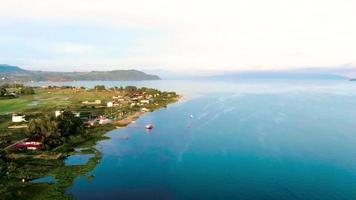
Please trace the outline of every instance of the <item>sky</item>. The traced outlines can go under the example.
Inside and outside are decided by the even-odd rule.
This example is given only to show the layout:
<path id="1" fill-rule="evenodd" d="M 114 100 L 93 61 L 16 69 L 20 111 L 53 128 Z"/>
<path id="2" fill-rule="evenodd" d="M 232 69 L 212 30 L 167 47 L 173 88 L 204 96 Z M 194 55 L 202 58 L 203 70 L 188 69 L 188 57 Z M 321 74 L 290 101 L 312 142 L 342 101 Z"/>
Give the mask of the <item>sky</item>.
<path id="1" fill-rule="evenodd" d="M 29 69 L 57 71 L 77 71 L 127 69 L 185 71 L 213 70 L 217 71 L 262 70 L 284 70 L 314 67 L 335 67 L 356 64 L 356 58 L 356 0 L 217 0 L 213 1 L 203 0 L 67 0 L 0 0 L 0 63 L 16 65 Z"/>

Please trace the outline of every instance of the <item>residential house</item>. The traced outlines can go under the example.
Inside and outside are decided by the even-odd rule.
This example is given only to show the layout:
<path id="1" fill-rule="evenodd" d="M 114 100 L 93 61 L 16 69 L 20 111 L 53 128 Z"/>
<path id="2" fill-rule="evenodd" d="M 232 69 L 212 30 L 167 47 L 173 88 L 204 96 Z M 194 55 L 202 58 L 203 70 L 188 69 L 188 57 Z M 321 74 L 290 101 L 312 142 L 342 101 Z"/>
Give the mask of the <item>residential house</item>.
<path id="1" fill-rule="evenodd" d="M 100 105 L 101 104 L 101 100 L 96 100 L 93 102 L 86 101 L 82 102 L 82 104 L 89 105 Z"/>
<path id="2" fill-rule="evenodd" d="M 13 146 L 12 148 L 16 150 L 39 150 L 43 149 L 43 144 L 41 142 L 35 141 L 28 141 L 20 143 L 19 143 Z"/>
<path id="3" fill-rule="evenodd" d="M 107 102 L 107 107 L 113 107 L 113 103 L 114 102 L 111 101 Z"/>
<path id="4" fill-rule="evenodd" d="M 104 124 L 108 124 L 112 123 L 112 120 L 109 119 L 104 117 L 101 117 L 99 120 L 99 124 L 104 125 Z"/>
<path id="5" fill-rule="evenodd" d="M 144 100 L 140 100 L 140 103 L 143 104 L 149 104 L 151 102 L 149 100 L 145 99 Z"/>
<path id="6" fill-rule="evenodd" d="M 18 123 L 19 122 L 25 122 L 26 120 L 25 121 L 25 117 L 26 116 L 22 115 L 13 114 L 12 117 L 12 122 Z"/>
<path id="7" fill-rule="evenodd" d="M 63 113 L 63 110 L 56 110 L 55 113 L 55 117 L 57 117 Z"/>
<path id="8" fill-rule="evenodd" d="M 149 112 L 150 110 L 144 107 L 144 108 L 141 109 L 141 112 Z"/>

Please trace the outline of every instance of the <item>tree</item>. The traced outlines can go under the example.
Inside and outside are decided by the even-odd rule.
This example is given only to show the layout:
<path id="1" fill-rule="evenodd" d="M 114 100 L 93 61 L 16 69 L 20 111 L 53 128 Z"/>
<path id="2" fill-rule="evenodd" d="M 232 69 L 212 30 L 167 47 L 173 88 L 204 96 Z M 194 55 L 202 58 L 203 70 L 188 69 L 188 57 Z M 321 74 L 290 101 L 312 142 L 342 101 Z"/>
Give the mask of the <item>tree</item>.
<path id="1" fill-rule="evenodd" d="M 32 119 L 29 123 L 27 134 L 30 139 L 35 140 L 41 141 L 45 146 L 48 149 L 61 145 L 63 143 L 60 132 L 59 133 L 58 125 L 54 117 L 53 117 L 46 115 L 36 119 Z"/>
<path id="2" fill-rule="evenodd" d="M 3 86 L 1 86 L 0 89 L 0 96 L 5 96 L 7 93 L 7 91 L 5 87 Z"/>
<path id="3" fill-rule="evenodd" d="M 69 136 L 79 134 L 84 131 L 84 126 L 82 120 L 79 118 L 74 116 L 72 112 L 68 111 L 64 111 L 63 113 L 56 118 L 54 116 L 50 116 L 46 115 L 30 121 L 28 128 L 27 134 L 30 139 L 40 141 L 44 144 L 47 149 L 50 149 L 58 146 L 62 144 Z"/>
<path id="4" fill-rule="evenodd" d="M 137 87 L 135 86 L 126 86 L 125 89 L 126 91 L 131 92 L 137 91 Z"/>
<path id="5" fill-rule="evenodd" d="M 105 90 L 106 89 L 104 85 L 97 85 L 93 87 L 95 88 L 93 89 L 97 90 L 102 91 L 100 90 Z"/>
<path id="6" fill-rule="evenodd" d="M 33 88 L 31 87 L 22 87 L 20 91 L 21 94 L 24 95 L 30 95 L 35 93 Z"/>
<path id="7" fill-rule="evenodd" d="M 70 111 L 64 111 L 62 114 L 57 117 L 58 126 L 61 136 L 65 138 L 71 135 L 82 133 L 84 129 L 84 126 L 82 120 L 78 117 L 74 116 L 74 114 Z"/>

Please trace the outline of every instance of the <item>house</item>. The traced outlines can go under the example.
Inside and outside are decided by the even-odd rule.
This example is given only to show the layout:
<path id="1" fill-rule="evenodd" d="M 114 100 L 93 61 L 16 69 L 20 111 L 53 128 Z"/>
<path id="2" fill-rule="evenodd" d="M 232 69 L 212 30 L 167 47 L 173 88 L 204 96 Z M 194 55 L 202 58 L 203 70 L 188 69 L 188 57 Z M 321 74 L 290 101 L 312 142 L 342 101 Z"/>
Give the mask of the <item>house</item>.
<path id="1" fill-rule="evenodd" d="M 98 121 L 95 119 L 91 120 L 89 120 L 83 124 L 86 125 L 84 126 L 90 127 L 95 125 Z"/>
<path id="2" fill-rule="evenodd" d="M 82 104 L 89 105 L 100 105 L 101 104 L 101 100 L 96 100 L 93 102 L 86 101 L 82 102 Z"/>
<path id="3" fill-rule="evenodd" d="M 149 112 L 150 110 L 146 108 L 142 108 L 141 111 L 142 112 Z"/>
<path id="4" fill-rule="evenodd" d="M 73 115 L 76 117 L 80 117 L 81 115 L 81 113 L 79 112 L 73 112 Z"/>
<path id="5" fill-rule="evenodd" d="M 57 117 L 61 115 L 64 111 L 62 110 L 58 110 L 56 111 L 55 112 L 55 117 Z M 76 117 L 80 117 L 80 112 L 73 112 L 73 115 Z"/>
<path id="6" fill-rule="evenodd" d="M 99 124 L 104 125 L 104 124 L 108 124 L 112 123 L 112 120 L 109 119 L 104 117 L 101 117 L 99 120 Z"/>
<path id="7" fill-rule="evenodd" d="M 113 103 L 114 102 L 111 101 L 107 102 L 107 107 L 113 107 Z"/>
<path id="8" fill-rule="evenodd" d="M 13 98 L 17 98 L 18 96 L 16 93 L 12 92 L 8 94 L 5 96 Z"/>
<path id="9" fill-rule="evenodd" d="M 12 117 L 12 122 L 18 123 L 19 122 L 25 122 L 26 120 L 25 121 L 25 117 L 26 116 L 22 115 L 13 114 Z"/>
<path id="10" fill-rule="evenodd" d="M 118 102 L 125 102 L 125 99 L 123 98 L 119 98 L 115 100 Z"/>
<path id="11" fill-rule="evenodd" d="M 27 142 L 22 142 L 15 145 L 13 147 L 14 150 L 39 150 L 43 149 L 43 146 L 41 142 L 35 141 L 25 141 Z"/>
<path id="12" fill-rule="evenodd" d="M 112 98 L 115 100 L 120 99 L 123 97 L 121 96 L 113 96 Z"/>
<path id="13" fill-rule="evenodd" d="M 140 103 L 145 104 L 149 104 L 150 102 L 150 101 L 146 99 L 144 100 L 140 100 Z"/>
<path id="14" fill-rule="evenodd" d="M 133 97 L 132 99 L 131 97 L 131 101 L 134 102 L 138 102 L 139 99 L 137 97 Z"/>
<path id="15" fill-rule="evenodd" d="M 55 113 L 55 117 L 57 117 L 63 113 L 63 110 L 56 110 Z"/>

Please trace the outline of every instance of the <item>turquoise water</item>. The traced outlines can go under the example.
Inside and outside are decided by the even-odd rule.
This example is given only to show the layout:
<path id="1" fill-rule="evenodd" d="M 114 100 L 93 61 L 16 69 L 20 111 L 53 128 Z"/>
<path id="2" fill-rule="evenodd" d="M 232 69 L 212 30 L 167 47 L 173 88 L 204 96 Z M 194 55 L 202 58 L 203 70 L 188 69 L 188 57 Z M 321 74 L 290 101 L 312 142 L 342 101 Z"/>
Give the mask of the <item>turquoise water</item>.
<path id="1" fill-rule="evenodd" d="M 118 82 L 100 82 L 109 86 L 136 85 L 176 91 L 185 96 L 181 101 L 164 109 L 143 116 L 133 125 L 125 129 L 112 131 L 107 134 L 111 139 L 100 142 L 97 147 L 103 154 L 102 160 L 91 173 L 95 178 L 91 180 L 79 177 L 67 192 L 77 199 L 235 199 L 249 200 L 256 199 L 327 200 L 356 199 L 356 83 L 345 81 L 257 81 L 229 82 L 167 81 L 151 81 L 126 83 Z M 135 127 L 152 123 L 157 126 L 151 132 Z M 93 86 L 99 82 L 75 82 L 66 84 Z M 129 140 L 122 140 L 120 135 L 129 135 Z"/>

